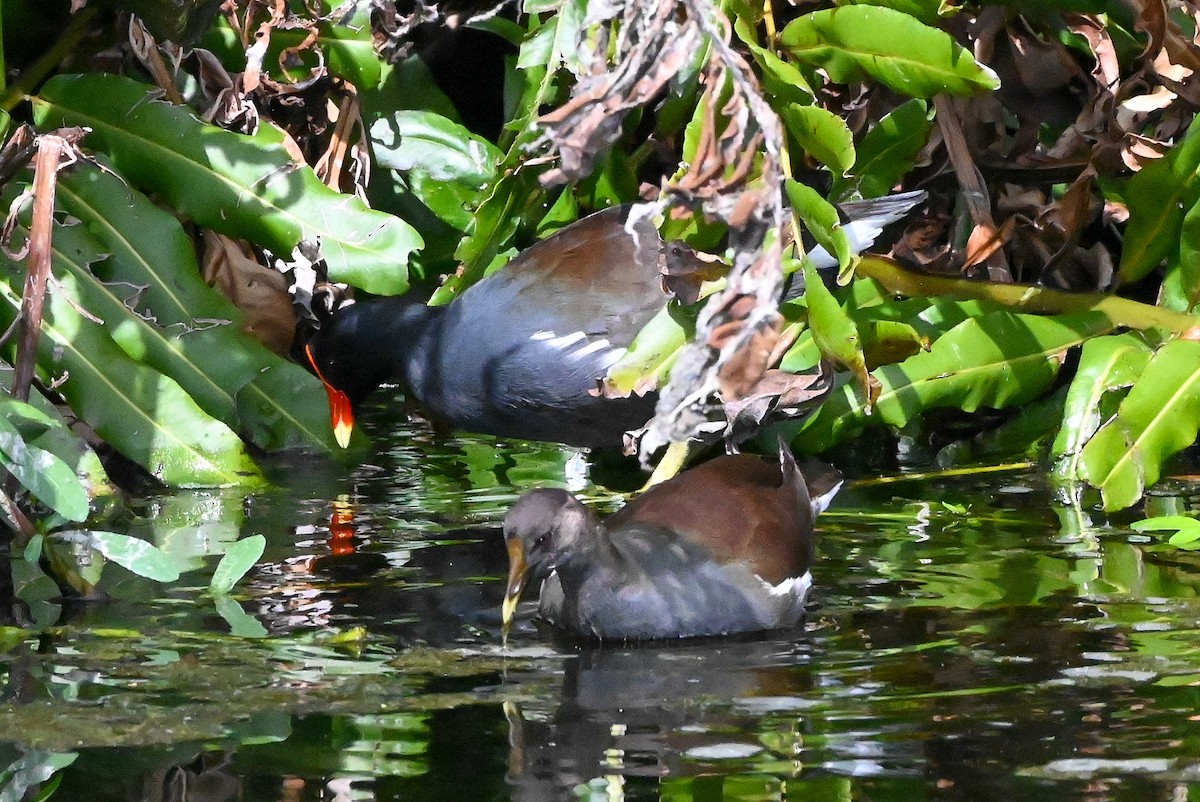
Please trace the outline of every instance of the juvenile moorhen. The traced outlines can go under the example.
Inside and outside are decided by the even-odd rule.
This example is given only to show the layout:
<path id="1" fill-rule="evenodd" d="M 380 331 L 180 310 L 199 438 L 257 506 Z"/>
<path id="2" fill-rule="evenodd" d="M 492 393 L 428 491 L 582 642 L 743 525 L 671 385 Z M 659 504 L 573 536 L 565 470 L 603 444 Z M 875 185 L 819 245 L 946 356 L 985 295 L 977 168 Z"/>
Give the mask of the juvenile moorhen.
<path id="1" fill-rule="evenodd" d="M 630 224 L 631 206 L 619 206 L 590 215 L 524 251 L 507 265 L 474 285 L 446 307 L 430 307 L 416 294 L 356 303 L 338 310 L 305 347 L 310 363 L 327 388 L 336 437 L 345 446 L 353 425 L 353 409 L 383 383 L 399 383 L 436 420 L 464 430 L 589 447 L 621 447 L 624 432 L 641 426 L 653 415 L 653 395 L 608 399 L 595 394 L 598 384 L 644 326 L 673 296 L 664 287 L 664 273 L 696 275 L 711 267 L 679 243 L 665 244 L 649 219 Z M 847 228 L 856 246 L 865 246 L 924 197 L 921 191 L 859 203 Z M 836 263 L 825 254 L 824 264 Z"/>
<path id="2" fill-rule="evenodd" d="M 510 567 L 503 612 L 505 638 L 526 581 L 541 579 L 539 614 L 548 624 L 590 640 L 633 640 L 711 636 L 788 627 L 799 620 L 811 583 L 814 521 L 840 487 L 841 475 L 828 466 L 804 476 L 786 447 L 775 460 L 749 455 L 723 456 L 695 467 L 645 492 L 602 523 L 570 493 L 555 489 L 536 489 L 520 497 L 503 522 Z"/>

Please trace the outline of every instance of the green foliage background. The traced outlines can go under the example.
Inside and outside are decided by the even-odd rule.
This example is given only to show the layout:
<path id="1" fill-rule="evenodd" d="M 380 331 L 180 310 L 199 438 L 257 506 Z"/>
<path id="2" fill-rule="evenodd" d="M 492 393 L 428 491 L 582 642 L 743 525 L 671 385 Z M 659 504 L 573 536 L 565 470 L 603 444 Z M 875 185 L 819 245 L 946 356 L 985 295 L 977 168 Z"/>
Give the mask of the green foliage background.
<path id="1" fill-rule="evenodd" d="M 243 313 L 202 280 L 196 251 L 200 230 L 220 232 L 287 261 L 300 245 L 318 245 L 329 279 L 374 294 L 402 294 L 412 283 L 440 284 L 432 302 L 443 303 L 522 247 L 594 209 L 635 199 L 694 157 L 706 115 L 702 69 L 711 38 L 651 105 L 631 111 L 584 181 L 565 187 L 541 184 L 547 144 L 538 115 L 565 103 L 591 55 L 581 45 L 622 23 L 590 20 L 587 0 L 523 3 L 513 12 L 464 22 L 508 47 L 495 130 L 468 127 L 462 107 L 439 88 L 414 32 L 388 26 L 404 18 L 390 2 L 288 3 L 283 20 L 256 4 L 236 3 L 231 15 L 212 0 L 109 0 L 69 13 L 66 1 L 6 0 L 0 8 L 8 76 L 2 107 L 10 139 L 27 123 L 41 134 L 83 126 L 82 161 L 59 174 L 51 288 L 38 363 L 40 379 L 104 444 L 171 487 L 261 483 L 255 455 L 289 449 L 332 452 L 323 393 L 311 375 L 242 331 Z M 757 3 L 730 0 L 716 7 L 733 47 L 750 66 L 786 134 L 785 170 L 797 224 L 840 259 L 840 282 L 813 304 L 802 298 L 784 308 L 796 339 L 782 366 L 798 372 L 829 358 L 845 369 L 833 394 L 812 418 L 787 430 L 800 451 L 822 452 L 879 425 L 918 433 L 933 409 L 1008 410 L 995 432 L 995 415 L 977 417 L 976 440 L 943 452 L 945 461 L 1033 454 L 1046 462 L 1065 496 L 1078 498 L 1091 486 L 1107 510 L 1132 506 L 1200 429 L 1199 363 L 1191 310 L 1200 294 L 1195 256 L 1200 138 L 1184 93 L 1116 133 L 1082 123 L 1107 87 L 1074 19 L 1094 20 L 1114 44 L 1119 79 L 1131 79 L 1162 53 L 1196 27 L 1187 6 L 1163 3 L 1163 27 L 1153 30 L 1108 3 L 1003 3 L 1002 8 L 1020 34 L 1075 61 L 1077 98 L 1030 140 L 1021 107 L 1003 92 L 1011 72 L 976 61 L 982 24 L 995 7 L 900 0 L 792 10 L 778 19 Z M 1116 278 L 1092 277 L 1087 293 L 1043 295 L 1034 309 L 1023 289 L 956 274 L 979 243 L 966 241 L 966 208 L 946 161 L 946 115 L 951 108 L 967 130 L 999 130 L 1046 166 L 1075 165 L 1074 173 L 1028 180 L 1064 220 L 1069 197 L 1128 214 L 1090 217 L 1121 236 L 1086 244 L 1109 249 Z M 88 518 L 88 501 L 112 487 L 91 448 L 69 432 L 53 406 L 5 399 L 0 461 L 48 514 L 42 527 Z M 925 187 L 940 215 L 941 277 L 926 278 L 852 254 L 833 202 Z M 621 390 L 662 381 L 690 330 L 665 315 L 651 324 L 609 380 Z M 20 315 L 25 264 L 9 255 L 0 274 L 0 325 L 10 327 Z M 19 242 L 30 223 L 19 199 L 32 180 L 10 154 L 6 190 Z M 695 218 L 667 222 L 664 233 L 712 251 L 723 232 Z M 1113 142 L 1152 141 L 1164 158 L 1113 158 Z M 334 142 L 348 145 L 360 169 L 330 170 L 320 164 Z M 1007 250 L 1047 233 L 1020 217 Z M 1053 148 L 1074 132 L 1095 142 L 1062 158 Z M 1049 281 L 1055 257 L 1026 282 Z M 1082 224 L 1072 227 L 1063 253 L 1078 245 Z M 348 109 L 358 124 L 333 132 Z M 980 109 L 1012 111 L 997 123 Z M 1019 186 L 1012 175 L 989 185 Z"/>

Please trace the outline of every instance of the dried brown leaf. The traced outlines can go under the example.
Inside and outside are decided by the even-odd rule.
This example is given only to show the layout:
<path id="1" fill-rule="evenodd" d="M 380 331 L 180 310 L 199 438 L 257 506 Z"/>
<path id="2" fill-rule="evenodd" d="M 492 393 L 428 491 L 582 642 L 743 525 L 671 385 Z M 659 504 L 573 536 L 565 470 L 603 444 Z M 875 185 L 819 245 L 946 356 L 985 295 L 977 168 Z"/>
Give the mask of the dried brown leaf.
<path id="1" fill-rule="evenodd" d="M 625 4 L 622 34 L 614 65 L 605 71 L 582 78 L 574 87 L 571 99 L 561 107 L 541 117 L 538 122 L 545 132 L 532 148 L 548 148 L 559 156 L 559 164 L 539 177 L 545 187 L 583 179 L 589 173 L 596 158 L 604 153 L 620 135 L 623 121 L 628 112 L 645 104 L 659 94 L 668 81 L 690 61 L 701 40 L 700 30 L 674 0 L 658 0 L 654 2 Z"/>
<path id="2" fill-rule="evenodd" d="M 243 329 L 269 349 L 281 355 L 287 355 L 291 347 L 296 321 L 285 277 L 281 274 L 263 266 L 254 258 L 253 251 L 247 243 L 207 230 L 203 232 L 204 255 L 203 274 L 205 281 L 217 289 L 243 312 Z"/>
<path id="3" fill-rule="evenodd" d="M 1001 282 L 1012 282 L 1011 272 L 1003 259 L 1003 254 L 999 247 L 987 249 L 982 247 L 1004 233 L 997 227 L 992 217 L 989 192 L 983 178 L 971 154 L 964 135 L 960 117 L 966 106 L 945 95 L 939 95 L 934 98 L 938 121 L 950 161 L 955 170 L 963 196 L 975 227 L 971 236 L 975 243 L 975 252 L 968 248 L 968 253 L 982 253 L 984 258 L 972 263 L 986 262 L 989 280 Z"/>

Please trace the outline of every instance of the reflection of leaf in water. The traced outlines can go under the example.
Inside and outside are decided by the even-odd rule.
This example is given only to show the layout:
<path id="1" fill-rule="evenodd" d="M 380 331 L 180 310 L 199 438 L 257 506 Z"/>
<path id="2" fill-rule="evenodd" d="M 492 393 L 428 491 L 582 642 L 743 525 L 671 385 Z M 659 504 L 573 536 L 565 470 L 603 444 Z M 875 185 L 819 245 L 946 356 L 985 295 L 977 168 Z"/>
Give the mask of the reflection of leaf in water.
<path id="1" fill-rule="evenodd" d="M 175 491 L 156 500 L 147 519 L 140 520 L 132 532 L 153 541 L 159 548 L 171 555 L 184 572 L 204 567 L 206 556 L 222 554 L 228 545 L 238 540 L 245 517 L 246 491 L 234 488 L 220 490 L 206 489 Z"/>
<path id="2" fill-rule="evenodd" d="M 230 625 L 231 633 L 234 637 L 255 638 L 265 638 L 268 633 L 265 627 L 253 616 L 245 612 L 237 601 L 228 595 L 220 595 L 214 600 L 218 614 Z"/>
<path id="3" fill-rule="evenodd" d="M 74 763 L 79 754 L 72 752 L 50 752 L 34 749 L 26 751 L 17 759 L 0 771 L 0 777 L 6 780 L 5 786 L 0 792 L 0 802 L 17 802 L 26 798 L 26 792 L 33 787 L 50 781 L 50 785 L 40 789 L 32 798 L 37 799 L 48 799 L 61 781 L 61 776 L 57 773 Z"/>

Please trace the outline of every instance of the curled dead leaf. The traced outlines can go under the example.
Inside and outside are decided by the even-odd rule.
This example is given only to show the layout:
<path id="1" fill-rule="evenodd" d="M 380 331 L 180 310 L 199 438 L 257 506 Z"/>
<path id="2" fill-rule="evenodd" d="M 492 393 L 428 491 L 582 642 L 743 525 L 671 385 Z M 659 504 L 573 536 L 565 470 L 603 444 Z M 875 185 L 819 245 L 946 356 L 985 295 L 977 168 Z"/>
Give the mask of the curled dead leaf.
<path id="1" fill-rule="evenodd" d="M 286 356 L 290 350 L 296 326 L 295 316 L 285 277 L 281 274 L 259 264 L 248 244 L 214 232 L 206 230 L 203 234 L 203 277 L 207 283 L 217 289 L 243 312 L 242 329 L 275 353 Z"/>

